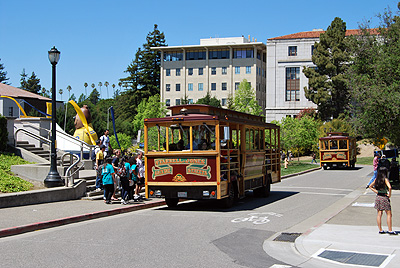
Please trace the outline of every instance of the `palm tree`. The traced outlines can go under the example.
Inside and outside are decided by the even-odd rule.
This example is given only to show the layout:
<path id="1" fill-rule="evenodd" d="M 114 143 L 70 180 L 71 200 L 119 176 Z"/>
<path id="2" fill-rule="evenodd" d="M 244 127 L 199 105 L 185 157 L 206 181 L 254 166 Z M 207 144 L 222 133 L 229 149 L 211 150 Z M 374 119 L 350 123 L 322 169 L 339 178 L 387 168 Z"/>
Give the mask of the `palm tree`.
<path id="1" fill-rule="evenodd" d="M 70 92 L 72 88 L 69 84 L 66 89 L 67 89 L 69 94 L 68 97 L 68 102 L 70 99 Z"/>
<path id="2" fill-rule="evenodd" d="M 87 89 L 88 85 L 85 81 L 84 85 L 85 89 L 85 99 L 87 96 Z"/>
<path id="3" fill-rule="evenodd" d="M 118 84 L 119 88 L 120 86 L 120 92 L 121 90 L 122 83 L 121 80 Z"/>
<path id="4" fill-rule="evenodd" d="M 100 94 L 100 100 L 101 98 L 101 86 L 103 85 L 102 82 L 100 82 L 98 83 Z"/>
<path id="5" fill-rule="evenodd" d="M 62 99 L 63 89 L 59 89 L 59 93 L 61 96 L 61 101 Z"/>
<path id="6" fill-rule="evenodd" d="M 107 99 L 109 99 L 108 88 L 108 86 L 109 84 L 107 80 L 104 84 L 106 86 L 107 90 Z"/>
<path id="7" fill-rule="evenodd" d="M 113 84 L 112 83 L 113 91 L 113 97 L 115 98 L 116 97 L 115 92 L 115 86 L 117 85 Z"/>

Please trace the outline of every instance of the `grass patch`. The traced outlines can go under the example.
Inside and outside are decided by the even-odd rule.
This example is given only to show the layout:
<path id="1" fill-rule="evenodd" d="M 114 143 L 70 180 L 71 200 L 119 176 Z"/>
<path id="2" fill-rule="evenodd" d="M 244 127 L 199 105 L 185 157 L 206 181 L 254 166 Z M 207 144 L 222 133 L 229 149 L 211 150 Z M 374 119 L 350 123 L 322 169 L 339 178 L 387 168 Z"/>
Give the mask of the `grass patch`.
<path id="1" fill-rule="evenodd" d="M 289 175 L 292 174 L 297 173 L 311 169 L 319 167 L 319 165 L 315 164 L 310 164 L 310 161 L 306 160 L 307 161 L 300 161 L 294 160 L 290 162 L 287 169 L 284 168 L 284 164 L 282 162 L 281 165 L 281 176 Z"/>
<path id="2" fill-rule="evenodd" d="M 11 171 L 11 165 L 30 164 L 30 162 L 26 161 L 20 157 L 13 155 L 15 154 L 4 152 L 0 152 L 0 192 L 4 193 L 15 192 L 25 191 L 30 190 L 33 186 L 33 184 L 13 175 Z"/>
<path id="3" fill-rule="evenodd" d="M 364 165 L 372 165 L 373 163 L 373 158 L 375 157 L 357 157 L 356 166 L 357 164 Z"/>

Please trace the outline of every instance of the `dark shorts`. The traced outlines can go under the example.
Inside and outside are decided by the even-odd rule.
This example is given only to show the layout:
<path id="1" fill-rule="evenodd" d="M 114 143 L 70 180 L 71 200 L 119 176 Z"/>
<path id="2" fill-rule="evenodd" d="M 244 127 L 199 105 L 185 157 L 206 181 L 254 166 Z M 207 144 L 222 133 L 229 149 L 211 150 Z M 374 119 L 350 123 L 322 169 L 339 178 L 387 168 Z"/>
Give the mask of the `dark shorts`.
<path id="1" fill-rule="evenodd" d="M 383 196 L 377 195 L 375 201 L 375 209 L 377 209 L 379 211 L 391 211 L 391 207 L 390 200 L 387 196 Z"/>
<path id="2" fill-rule="evenodd" d="M 138 178 L 137 184 L 140 186 L 144 185 L 145 183 L 145 178 Z"/>

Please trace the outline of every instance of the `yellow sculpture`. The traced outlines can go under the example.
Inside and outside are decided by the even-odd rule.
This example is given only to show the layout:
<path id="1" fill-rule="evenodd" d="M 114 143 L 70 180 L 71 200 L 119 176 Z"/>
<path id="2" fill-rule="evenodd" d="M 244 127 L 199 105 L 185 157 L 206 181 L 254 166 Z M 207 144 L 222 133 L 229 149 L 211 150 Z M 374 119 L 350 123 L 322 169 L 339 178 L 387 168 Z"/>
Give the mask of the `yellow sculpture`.
<path id="1" fill-rule="evenodd" d="M 83 105 L 82 109 L 72 100 L 68 101 L 73 105 L 77 113 L 74 124 L 76 129 L 74 133 L 74 137 L 79 139 L 82 140 L 88 144 L 94 145 L 97 143 L 95 143 L 98 138 L 97 134 L 94 130 L 92 124 L 92 118 L 89 110 L 87 105 Z"/>

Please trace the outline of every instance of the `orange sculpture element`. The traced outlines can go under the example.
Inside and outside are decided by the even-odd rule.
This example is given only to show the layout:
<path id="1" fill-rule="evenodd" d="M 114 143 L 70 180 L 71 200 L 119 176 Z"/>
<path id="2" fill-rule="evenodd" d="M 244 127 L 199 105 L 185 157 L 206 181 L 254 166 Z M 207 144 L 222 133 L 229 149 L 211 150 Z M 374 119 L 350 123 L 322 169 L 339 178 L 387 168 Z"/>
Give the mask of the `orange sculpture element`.
<path id="1" fill-rule="evenodd" d="M 79 139 L 82 140 L 88 144 L 95 145 L 95 142 L 98 138 L 97 134 L 94 130 L 92 124 L 92 118 L 89 110 L 87 105 L 83 105 L 83 107 L 78 110 L 76 115 L 74 124 L 76 129 L 74 133 L 74 137 Z M 84 117 L 83 121 L 80 117 L 84 116 Z"/>

